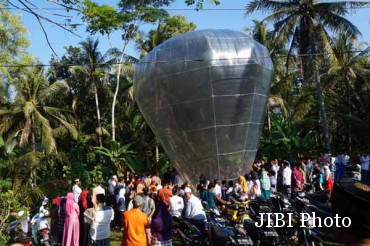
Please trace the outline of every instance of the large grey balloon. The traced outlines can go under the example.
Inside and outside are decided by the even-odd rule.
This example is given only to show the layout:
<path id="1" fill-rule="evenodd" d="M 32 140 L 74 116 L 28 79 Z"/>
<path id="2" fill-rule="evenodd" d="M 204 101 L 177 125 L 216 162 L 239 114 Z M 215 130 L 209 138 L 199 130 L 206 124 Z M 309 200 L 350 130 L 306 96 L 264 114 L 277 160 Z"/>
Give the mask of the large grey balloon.
<path id="1" fill-rule="evenodd" d="M 257 151 L 260 133 L 263 126 L 267 102 L 273 71 L 273 66 L 267 49 L 244 33 L 230 30 L 215 30 L 209 29 L 191 32 L 173 37 L 154 49 L 146 56 L 139 61 L 135 68 L 134 85 L 135 98 L 142 113 L 177 169 L 184 178 L 190 180 L 196 180 L 202 172 L 209 179 L 231 179 L 246 173 L 254 159 Z"/>

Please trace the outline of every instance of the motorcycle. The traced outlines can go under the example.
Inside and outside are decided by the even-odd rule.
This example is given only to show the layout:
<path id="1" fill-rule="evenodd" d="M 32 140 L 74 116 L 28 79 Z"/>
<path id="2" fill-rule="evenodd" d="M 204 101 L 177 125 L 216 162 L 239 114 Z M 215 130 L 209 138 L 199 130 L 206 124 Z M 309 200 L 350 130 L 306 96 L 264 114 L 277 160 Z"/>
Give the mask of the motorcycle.
<path id="1" fill-rule="evenodd" d="M 8 242 L 9 246 L 10 244 L 19 243 L 25 245 L 23 246 L 28 246 L 32 245 L 32 238 L 27 235 L 28 231 L 28 218 L 21 220 L 16 220 L 10 223 L 7 228 L 6 231 L 9 236 L 10 236 L 10 240 Z M 26 211 L 21 211 L 13 215 L 17 216 L 15 217 L 20 217 L 24 216 L 25 212 Z"/>
<path id="2" fill-rule="evenodd" d="M 173 217 L 174 221 L 174 235 L 179 238 L 183 246 L 184 245 L 208 245 L 208 239 L 205 231 L 200 229 L 201 226 L 203 226 L 204 228 L 205 223 L 203 222 L 198 222 L 204 224 L 202 225 L 197 225 L 194 221 L 194 223 L 190 222 L 190 221 L 175 217 Z"/>
<path id="3" fill-rule="evenodd" d="M 46 196 L 43 200 L 41 205 L 37 211 L 37 212 L 32 218 L 30 222 L 32 230 L 32 234 L 35 244 L 43 246 L 52 246 L 53 242 L 50 231 L 50 227 L 46 217 L 50 215 L 50 213 L 46 207 L 46 206 L 48 202 L 48 198 Z"/>
<path id="4" fill-rule="evenodd" d="M 261 221 L 261 214 L 265 213 L 269 213 L 273 215 L 272 210 L 267 204 L 261 204 L 256 201 L 252 201 L 249 205 L 249 212 L 250 218 L 244 219 L 243 224 L 244 227 L 254 242 L 257 242 L 257 245 L 279 245 L 280 237 L 275 228 L 273 224 L 268 224 L 275 220 L 269 221 L 270 220 L 263 216 Z M 262 221 L 262 225 L 259 227 L 256 226 L 256 222 Z"/>
<path id="5" fill-rule="evenodd" d="M 237 200 L 230 197 L 231 204 L 230 205 L 226 205 L 224 211 L 223 209 L 223 213 L 227 219 L 228 220 L 232 223 L 235 224 L 242 224 L 244 219 L 248 218 L 248 211 L 247 209 L 250 202 L 250 200 L 244 201 Z"/>

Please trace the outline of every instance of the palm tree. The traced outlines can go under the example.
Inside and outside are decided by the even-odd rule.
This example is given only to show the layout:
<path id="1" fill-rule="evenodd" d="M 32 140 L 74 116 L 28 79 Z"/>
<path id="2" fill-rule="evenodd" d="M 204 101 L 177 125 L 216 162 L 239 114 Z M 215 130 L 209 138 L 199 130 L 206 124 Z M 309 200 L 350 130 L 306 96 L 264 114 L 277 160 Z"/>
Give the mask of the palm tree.
<path id="1" fill-rule="evenodd" d="M 196 26 L 193 22 L 188 23 L 185 17 L 180 15 L 176 15 L 165 19 L 158 24 L 157 28 L 150 31 L 146 34 L 138 32 L 135 37 L 135 41 L 137 45 L 137 49 L 140 53 L 140 57 L 143 57 L 157 46 L 174 36 L 195 30 Z"/>
<path id="2" fill-rule="evenodd" d="M 365 59 L 366 55 L 370 53 L 370 46 L 363 50 L 360 44 L 355 40 L 353 40 L 344 33 L 342 33 L 333 39 L 333 49 L 335 52 L 336 59 L 336 63 L 329 69 L 328 74 L 331 75 L 339 74 L 339 80 L 342 80 L 344 87 L 346 101 L 347 113 L 350 118 L 352 115 L 352 110 L 351 95 L 355 93 L 354 82 L 358 77 L 363 75 L 369 72 L 370 70 L 366 69 L 361 63 Z M 352 150 L 352 141 L 351 126 L 349 123 L 348 128 L 348 150 L 350 154 Z"/>
<path id="3" fill-rule="evenodd" d="M 14 137 L 20 130 L 21 134 L 19 145 L 22 147 L 28 144 L 31 139 L 32 150 L 36 152 L 36 141 L 40 139 L 42 148 L 48 153 L 55 152 L 57 149 L 53 128 L 62 127 L 69 131 L 73 137 L 77 138 L 77 131 L 75 125 L 70 123 L 72 119 L 70 116 L 69 111 L 51 106 L 49 106 L 52 102 L 53 97 L 67 90 L 69 86 L 64 82 L 58 81 L 50 85 L 43 73 L 43 69 L 37 68 L 30 68 L 25 70 L 25 73 L 12 81 L 16 90 L 15 102 L 0 111 L 0 115 L 2 119 L 0 123 L 0 133 L 7 138 Z"/>
<path id="4" fill-rule="evenodd" d="M 255 0 L 247 5 L 246 12 L 247 15 L 259 10 L 273 12 L 262 21 L 272 22 L 274 26 L 274 34 L 276 43 L 289 43 L 289 48 L 286 65 L 288 71 L 290 57 L 295 50 L 300 57 L 301 65 L 301 73 L 304 81 L 309 81 L 311 77 L 315 79 L 317 88 L 318 100 L 325 143 L 325 147 L 330 150 L 329 138 L 326 113 L 320 77 L 318 59 L 314 60 L 314 55 L 324 50 L 332 54 L 331 39 L 328 32 L 345 32 L 350 38 L 355 39 L 360 35 L 359 29 L 342 16 L 347 14 L 356 7 L 361 7 L 370 4 L 365 2 L 357 1 L 320 2 L 316 0 L 285 0 L 281 1 L 265 0 Z M 332 55 L 328 55 L 329 60 L 335 59 Z"/>
<path id="5" fill-rule="evenodd" d="M 89 38 L 88 39 L 80 43 L 82 50 L 81 49 L 82 62 L 88 65 L 83 66 L 74 66 L 70 68 L 70 71 L 74 77 L 78 80 L 83 80 L 87 85 L 88 92 L 92 92 L 94 95 L 97 121 L 98 129 L 97 131 L 98 135 L 99 146 L 102 147 L 102 138 L 103 130 L 101 120 L 101 115 L 99 103 L 99 90 L 103 89 L 105 80 L 103 79 L 106 72 L 108 68 L 108 64 L 114 60 L 108 58 L 111 53 L 108 52 L 104 55 L 98 50 L 99 42 L 100 41 Z M 82 94 L 78 96 L 87 96 Z"/>
<path id="6" fill-rule="evenodd" d="M 56 140 L 57 135 L 68 132 L 76 139 L 78 133 L 75 125 L 71 123 L 73 120 L 68 110 L 63 109 L 52 106 L 52 99 L 69 89 L 65 82 L 59 81 L 49 84 L 42 69 L 36 67 L 26 69 L 17 77 L 12 79 L 12 84 L 14 85 L 16 92 L 15 102 L 8 105 L 0 111 L 0 116 L 2 120 L 0 123 L 0 133 L 8 139 L 11 139 L 19 133 L 21 133 L 19 143 L 20 147 L 26 147 L 31 141 L 31 150 L 18 159 L 20 165 L 15 165 L 14 170 L 27 170 L 33 181 L 33 186 L 36 186 L 36 171 L 41 156 L 45 153 L 49 154 L 57 151 Z M 41 144 L 36 146 L 37 141 Z M 24 179 L 25 183 L 28 180 Z"/>
<path id="7" fill-rule="evenodd" d="M 276 45 L 273 39 L 273 33 L 268 28 L 267 24 L 264 22 L 260 22 L 256 20 L 253 20 L 254 25 L 253 28 L 246 27 L 245 31 L 249 32 L 253 39 L 257 41 L 266 47 L 269 51 L 272 61 L 274 65 L 274 71 L 275 69 L 273 80 L 267 105 L 267 114 L 268 128 L 270 133 L 272 129 L 271 118 L 271 111 L 278 107 L 285 109 L 283 98 L 281 96 L 281 88 L 285 88 L 281 85 L 289 79 L 282 71 L 283 70 L 281 64 L 282 64 L 281 57 L 275 55 L 278 53 L 284 53 L 284 45 Z"/>

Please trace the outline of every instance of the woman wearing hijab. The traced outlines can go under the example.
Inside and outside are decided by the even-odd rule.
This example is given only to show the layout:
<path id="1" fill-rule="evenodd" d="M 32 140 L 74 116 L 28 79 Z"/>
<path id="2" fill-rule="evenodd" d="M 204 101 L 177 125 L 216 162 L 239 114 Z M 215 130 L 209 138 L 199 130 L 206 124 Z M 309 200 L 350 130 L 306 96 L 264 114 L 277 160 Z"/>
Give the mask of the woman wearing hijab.
<path id="1" fill-rule="evenodd" d="M 265 166 L 261 166 L 262 171 L 261 174 L 261 181 L 260 179 L 261 185 L 261 189 L 262 187 L 261 193 L 262 197 L 264 197 L 266 199 L 270 199 L 270 196 L 271 182 L 267 172 L 265 169 Z"/>
<path id="2" fill-rule="evenodd" d="M 156 209 L 153 215 L 151 223 L 151 240 L 150 245 L 162 246 L 167 245 L 172 245 L 172 228 L 173 220 L 172 216 L 168 210 L 168 206 L 160 199 L 159 199 L 156 206 Z"/>
<path id="3" fill-rule="evenodd" d="M 239 176 L 238 181 L 235 186 L 234 192 L 240 199 L 244 200 L 248 199 L 248 187 L 247 182 L 244 176 Z"/>
<path id="4" fill-rule="evenodd" d="M 89 191 L 87 190 L 83 190 L 81 193 L 79 202 L 78 203 L 80 211 L 79 219 L 80 227 L 79 245 L 82 246 L 86 245 L 88 241 L 88 235 L 90 227 L 90 225 L 89 224 L 84 222 L 84 213 L 86 210 L 87 209 L 92 207 L 92 203 L 88 196 L 89 195 Z"/>
<path id="5" fill-rule="evenodd" d="M 79 232 L 80 234 L 79 227 L 79 213 L 80 213 L 78 204 L 74 202 L 74 197 L 73 193 L 68 193 L 66 197 L 65 210 L 65 219 L 63 235 L 62 246 L 79 246 Z"/>
<path id="6" fill-rule="evenodd" d="M 57 198 L 52 199 L 52 203 L 51 218 L 50 228 L 51 230 L 51 235 L 53 239 L 53 240 L 57 240 L 58 228 L 59 213 L 59 209 L 61 198 L 60 196 L 55 197 Z"/>

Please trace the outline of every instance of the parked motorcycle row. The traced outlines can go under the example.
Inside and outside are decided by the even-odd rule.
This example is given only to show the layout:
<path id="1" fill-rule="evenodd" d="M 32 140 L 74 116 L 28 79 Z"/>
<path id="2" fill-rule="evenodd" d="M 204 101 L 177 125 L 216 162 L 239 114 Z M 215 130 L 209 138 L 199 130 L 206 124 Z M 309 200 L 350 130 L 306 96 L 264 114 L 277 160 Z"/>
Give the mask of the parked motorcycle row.
<path id="1" fill-rule="evenodd" d="M 260 198 L 253 200 L 242 201 L 237 198 L 231 199 L 231 205 L 227 205 L 222 207 L 219 213 L 209 209 L 206 203 L 202 203 L 206 212 L 207 218 L 204 224 L 186 220 L 175 219 L 174 237 L 178 240 L 187 245 L 267 245 L 321 245 L 325 241 L 335 241 L 334 235 L 330 227 L 314 227 L 316 220 L 322 220 L 327 217 L 331 216 L 329 197 L 326 191 L 315 192 L 299 191 L 290 199 L 282 193 L 273 193 L 268 201 Z M 307 217 L 301 218 L 303 213 L 307 213 Z"/>
<path id="2" fill-rule="evenodd" d="M 18 219 L 12 222 L 8 225 L 7 232 L 9 234 L 10 238 L 8 245 L 15 243 L 19 243 L 27 246 L 32 245 L 49 246 L 53 245 L 52 239 L 50 235 L 50 226 L 47 220 L 47 218 L 50 214 L 49 210 L 46 207 L 49 199 L 45 197 L 41 203 L 33 209 L 25 216 L 25 211 L 19 211 L 18 213 L 14 214 L 16 218 L 22 217 L 22 219 Z"/>

